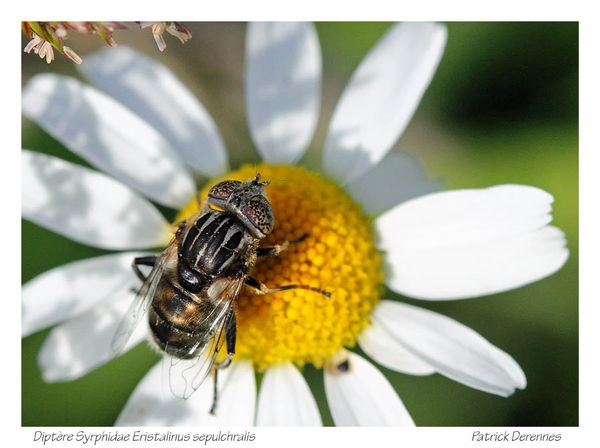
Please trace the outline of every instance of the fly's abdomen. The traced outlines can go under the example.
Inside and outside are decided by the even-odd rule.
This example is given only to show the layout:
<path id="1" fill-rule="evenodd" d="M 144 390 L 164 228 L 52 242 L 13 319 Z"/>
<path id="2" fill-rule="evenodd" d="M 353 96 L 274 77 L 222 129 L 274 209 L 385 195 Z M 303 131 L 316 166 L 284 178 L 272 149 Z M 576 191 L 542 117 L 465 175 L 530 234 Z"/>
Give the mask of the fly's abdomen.
<path id="1" fill-rule="evenodd" d="M 197 302 L 192 297 L 170 283 L 166 282 L 159 294 L 157 294 L 152 302 L 148 315 L 149 319 L 149 324 L 154 341 L 160 349 L 179 358 L 185 359 L 194 357 L 197 352 L 202 349 L 211 336 L 211 325 L 213 320 L 211 316 L 216 310 L 210 301 Z"/>

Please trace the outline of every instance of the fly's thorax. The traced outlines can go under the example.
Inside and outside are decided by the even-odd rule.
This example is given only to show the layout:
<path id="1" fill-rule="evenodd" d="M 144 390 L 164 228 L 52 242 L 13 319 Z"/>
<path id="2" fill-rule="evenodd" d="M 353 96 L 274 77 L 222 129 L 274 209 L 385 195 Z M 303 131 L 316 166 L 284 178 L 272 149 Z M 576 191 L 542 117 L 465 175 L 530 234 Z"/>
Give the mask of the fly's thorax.
<path id="1" fill-rule="evenodd" d="M 178 251 L 178 279 L 182 286 L 191 292 L 197 293 L 216 279 L 229 276 L 238 276 L 248 271 L 256 246 L 256 240 L 237 216 L 229 212 L 216 211 L 207 207 L 202 210 L 197 219 L 191 220 L 180 236 Z"/>

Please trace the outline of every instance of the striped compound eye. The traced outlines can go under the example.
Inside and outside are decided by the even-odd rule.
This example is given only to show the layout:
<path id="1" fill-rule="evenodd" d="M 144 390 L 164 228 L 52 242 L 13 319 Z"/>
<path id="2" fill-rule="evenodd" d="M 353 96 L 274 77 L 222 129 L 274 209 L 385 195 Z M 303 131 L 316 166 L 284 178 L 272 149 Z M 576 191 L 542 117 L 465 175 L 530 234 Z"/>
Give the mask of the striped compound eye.
<path id="1" fill-rule="evenodd" d="M 253 226 L 265 236 L 272 232 L 274 224 L 274 218 L 272 208 L 268 200 L 263 196 L 255 196 L 244 205 L 242 213 L 248 219 L 249 223 Z"/>
<path id="2" fill-rule="evenodd" d="M 209 199 L 213 199 L 221 201 L 226 201 L 240 185 L 241 183 L 240 181 L 232 180 L 227 180 L 217 184 L 210 189 L 208 193 Z"/>

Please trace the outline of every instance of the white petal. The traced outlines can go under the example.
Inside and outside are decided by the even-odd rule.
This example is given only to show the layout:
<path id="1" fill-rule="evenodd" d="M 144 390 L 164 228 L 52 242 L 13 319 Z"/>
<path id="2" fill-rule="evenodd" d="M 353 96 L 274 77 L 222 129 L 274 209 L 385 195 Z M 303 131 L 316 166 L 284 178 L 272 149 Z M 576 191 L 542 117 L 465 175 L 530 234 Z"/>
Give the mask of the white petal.
<path id="1" fill-rule="evenodd" d="M 252 364 L 246 361 L 235 361 L 229 368 L 219 371 L 219 395 L 216 415 L 209 414 L 213 398 L 213 383 L 211 377 L 207 378 L 200 388 L 186 400 L 174 396 L 169 389 L 168 368 L 165 368 L 165 362 L 160 362 L 150 370 L 135 389 L 115 423 L 118 426 L 251 426 L 254 420 L 256 397 L 256 384 Z"/>
<path id="2" fill-rule="evenodd" d="M 126 287 L 114 292 L 113 297 L 96 305 L 90 310 L 54 328 L 45 340 L 38 355 L 38 361 L 45 381 L 52 382 L 69 381 L 80 377 L 113 358 L 111 343 L 118 326 L 128 309 L 134 296 L 130 288 Z M 147 325 L 141 323 L 136 329 L 124 349 L 128 350 L 142 341 L 148 333 Z"/>
<path id="3" fill-rule="evenodd" d="M 335 110 L 326 136 L 324 156 L 324 166 L 326 171 L 340 182 L 344 183 L 357 179 L 382 159 L 407 126 L 433 76 L 442 55 L 446 40 L 446 29 L 443 25 L 427 23 L 403 23 L 392 27 L 368 54 L 356 70 L 343 93 Z"/>
<path id="4" fill-rule="evenodd" d="M 169 144 L 154 128 L 117 102 L 92 87 L 86 86 L 73 78 L 48 74 L 34 76 L 23 91 L 22 104 L 24 114 L 38 124 L 72 151 L 101 169 L 160 203 L 172 207 L 182 206 L 193 197 L 195 189 L 193 181 Z"/>
<path id="5" fill-rule="evenodd" d="M 140 254 L 129 252 L 92 258 L 70 263 L 45 272 L 22 286 L 22 336 L 26 336 L 41 329 L 69 319 L 87 310 L 101 301 L 128 287 L 135 287 L 139 283 L 131 268 L 131 261 Z"/>
<path id="6" fill-rule="evenodd" d="M 385 211 L 402 202 L 439 190 L 439 182 L 429 179 L 419 162 L 407 153 L 388 153 L 384 159 L 364 175 L 348 184 L 347 188 L 352 197 L 361 204 L 367 213 L 379 213 Z"/>
<path id="7" fill-rule="evenodd" d="M 325 390 L 331 414 L 336 426 L 414 426 L 414 422 L 400 399 L 393 388 L 383 374 L 375 367 L 363 358 L 353 353 L 349 353 L 349 371 L 341 373 L 332 373 L 325 368 Z"/>
<path id="8" fill-rule="evenodd" d="M 312 24 L 300 22 L 248 23 L 246 42 L 246 100 L 249 123 L 252 137 L 263 159 L 271 163 L 293 163 L 301 157 L 311 140 L 317 123 L 320 104 L 321 56 L 317 33 Z"/>
<path id="9" fill-rule="evenodd" d="M 499 234 L 505 236 L 540 228 L 551 222 L 551 210 L 552 196 L 538 188 L 521 185 L 500 185 L 483 189 L 470 189 L 439 192 L 411 200 L 392 209 L 377 219 L 377 225 L 382 237 L 381 244 L 400 245 L 406 248 L 410 247 L 427 248 L 442 244 L 467 243 L 474 241 L 487 241 Z M 410 238 L 405 237 L 409 232 Z"/>
<path id="10" fill-rule="evenodd" d="M 304 378 L 297 368 L 288 363 L 270 367 L 266 372 L 262 381 L 258 399 L 257 426 L 321 426 L 322 422 L 316 402 Z"/>
<path id="11" fill-rule="evenodd" d="M 22 154 L 22 214 L 24 218 L 74 240 L 92 246 L 109 249 L 126 249 L 155 247 L 164 243 L 169 234 L 169 226 L 158 210 L 149 202 L 125 186 L 102 174 L 57 158 L 24 150 Z"/>
<path id="12" fill-rule="evenodd" d="M 396 341 L 386 328 L 377 322 L 373 322 L 371 326 L 367 328 L 360 334 L 358 339 L 361 349 L 369 356 L 380 364 L 390 369 L 400 372 L 415 375 L 429 375 L 435 373 L 435 369 L 407 350 L 401 344 Z"/>
<path id="13" fill-rule="evenodd" d="M 458 190 L 432 194 L 403 203 L 379 217 L 374 224 L 380 236 L 379 248 L 385 251 L 388 271 L 387 282 L 389 287 L 398 293 L 417 298 L 435 300 L 467 298 L 496 293 L 522 286 L 545 277 L 557 271 L 569 257 L 564 236 L 560 230 L 547 225 L 551 220 L 551 196 L 538 188 L 514 185 L 503 185 L 479 190 Z"/>
<path id="14" fill-rule="evenodd" d="M 78 67 L 89 79 L 146 121 L 158 131 L 190 166 L 209 177 L 215 177 L 226 171 L 228 166 L 227 155 L 221 136 L 212 118 L 201 103 L 177 77 L 165 66 L 156 60 L 125 46 L 114 48 L 108 48 L 86 57 L 84 63 Z"/>
<path id="15" fill-rule="evenodd" d="M 408 350 L 436 369 L 436 371 L 454 380 L 474 388 L 502 396 L 511 395 L 515 389 L 523 389 L 526 385 L 526 379 L 522 370 L 512 357 L 493 345 L 473 330 L 450 318 L 428 310 L 406 304 L 384 300 L 375 309 L 372 316 L 373 321 L 385 327 L 388 333 Z"/>

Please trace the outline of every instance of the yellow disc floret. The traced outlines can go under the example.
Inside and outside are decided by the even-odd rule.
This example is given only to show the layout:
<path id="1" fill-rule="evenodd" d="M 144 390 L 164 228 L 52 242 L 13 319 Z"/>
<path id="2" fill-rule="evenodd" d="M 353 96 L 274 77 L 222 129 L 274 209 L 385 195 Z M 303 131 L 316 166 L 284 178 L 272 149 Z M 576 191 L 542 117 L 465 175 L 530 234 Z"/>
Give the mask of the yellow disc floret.
<path id="1" fill-rule="evenodd" d="M 296 289 L 258 296 L 249 286 L 243 289 L 237 301 L 238 319 L 236 358 L 251 360 L 259 371 L 274 363 L 292 362 L 299 366 L 309 362 L 319 368 L 341 348 L 355 346 L 357 336 L 368 324 L 368 318 L 373 307 L 379 299 L 383 276 L 380 254 L 375 247 L 371 223 L 356 203 L 337 185 L 315 173 L 295 166 L 262 164 L 243 167 L 223 177 L 209 182 L 199 194 L 203 202 L 210 187 L 225 179 L 250 180 L 259 172 L 262 179 L 271 181 L 266 191 L 272 205 L 275 218 L 274 231 L 261 242 L 261 247 L 279 244 L 287 240 L 294 240 L 307 233 L 309 237 L 276 256 L 259 258 L 250 274 L 270 287 L 292 284 L 301 284 L 331 292 L 331 299 L 311 291 Z M 198 211 L 195 200 L 180 212 L 176 221 L 185 219 Z"/>

